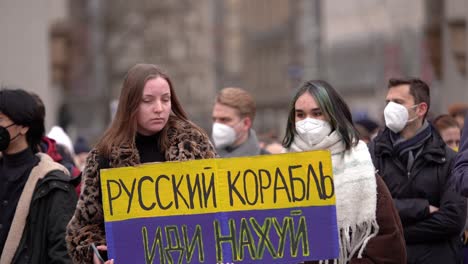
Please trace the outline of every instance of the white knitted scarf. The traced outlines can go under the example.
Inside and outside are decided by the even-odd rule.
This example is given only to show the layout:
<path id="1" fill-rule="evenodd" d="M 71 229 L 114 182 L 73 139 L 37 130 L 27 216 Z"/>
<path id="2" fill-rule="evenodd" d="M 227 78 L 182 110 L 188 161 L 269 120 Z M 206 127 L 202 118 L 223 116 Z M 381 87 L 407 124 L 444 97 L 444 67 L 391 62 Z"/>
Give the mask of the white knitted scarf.
<path id="1" fill-rule="evenodd" d="M 299 152 L 323 149 L 327 149 L 331 151 L 336 201 L 337 219 L 340 236 L 340 253 L 339 258 L 334 261 L 335 263 L 344 264 L 349 262 L 353 256 L 357 255 L 357 258 L 361 258 L 368 241 L 378 233 L 379 229 L 376 219 L 376 209 L 377 197 L 375 171 L 367 145 L 361 141 L 349 151 L 345 151 L 345 146 L 340 135 L 337 131 L 334 131 L 317 145 L 310 146 L 298 136 L 295 137 L 293 142 L 289 148 L 284 150 L 284 152 Z"/>

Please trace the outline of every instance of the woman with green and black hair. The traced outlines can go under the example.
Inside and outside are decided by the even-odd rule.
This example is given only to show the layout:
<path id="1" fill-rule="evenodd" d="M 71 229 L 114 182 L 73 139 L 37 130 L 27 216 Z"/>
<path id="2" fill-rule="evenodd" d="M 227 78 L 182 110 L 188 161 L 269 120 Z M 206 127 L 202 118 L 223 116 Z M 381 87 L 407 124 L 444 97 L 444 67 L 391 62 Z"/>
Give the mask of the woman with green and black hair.
<path id="1" fill-rule="evenodd" d="M 331 85 L 324 81 L 317 80 L 305 82 L 296 93 L 291 104 L 285 136 L 283 142 L 284 152 L 296 152 L 327 149 L 331 152 L 336 200 L 337 220 L 339 230 L 340 254 L 334 263 L 406 263 L 406 254 L 405 245 L 401 223 L 390 194 L 383 181 L 375 175 L 375 170 L 366 144 L 359 140 L 359 135 L 354 126 L 349 108 L 342 98 Z"/>

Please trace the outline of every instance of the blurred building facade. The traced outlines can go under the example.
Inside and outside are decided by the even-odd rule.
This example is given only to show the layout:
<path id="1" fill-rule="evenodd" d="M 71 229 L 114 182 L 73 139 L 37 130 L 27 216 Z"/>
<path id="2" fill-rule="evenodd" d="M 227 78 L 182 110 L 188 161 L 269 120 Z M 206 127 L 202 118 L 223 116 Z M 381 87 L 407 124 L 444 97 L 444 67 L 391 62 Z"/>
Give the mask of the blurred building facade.
<path id="1" fill-rule="evenodd" d="M 62 81 L 63 76 L 52 63 L 53 60 L 58 64 L 65 59 L 64 47 L 61 35 L 62 30 L 68 18 L 68 8 L 65 1 L 57 0 L 39 0 L 35 1 L 17 0 L 1 0 L 0 5 L 0 86 L 5 86 L 23 89 L 37 93 L 47 106 L 46 121 L 46 130 L 56 124 L 60 107 L 63 102 L 64 83 Z"/>
<path id="2" fill-rule="evenodd" d="M 387 91 L 387 82 L 390 77 L 417 76 L 430 82 L 432 81 L 431 69 L 427 69 L 428 63 L 425 59 L 426 49 L 424 43 L 424 0 L 406 1 L 402 0 L 388 1 L 365 0 L 345 1 L 331 0 L 333 1 L 322 1 L 322 11 L 324 15 L 322 31 L 323 63 L 325 69 L 321 77 L 329 81 L 345 98 L 354 113 L 366 113 L 376 120 L 381 121 L 385 104 L 385 95 Z"/>
<path id="3" fill-rule="evenodd" d="M 468 16 L 467 0 L 418 0 L 410 1 L 352 0 L 348 1 L 330 0 L 202 0 L 198 1 L 172 0 L 149 1 L 97 0 L 74 1 L 42 0 L 32 3 L 21 0 L 0 0 L 0 36 L 8 41 L 0 43 L 0 57 L 9 63 L 0 64 L 0 81 L 5 84 L 14 84 L 35 90 L 43 97 L 48 109 L 48 124 L 63 124 L 74 137 L 79 134 L 94 142 L 110 123 L 111 102 L 118 97 L 125 72 L 135 63 L 142 62 L 158 64 L 168 71 L 174 82 L 177 94 L 191 118 L 207 130 L 211 130 L 211 110 L 216 92 L 224 87 L 237 86 L 252 92 L 258 105 L 255 127 L 259 133 L 271 131 L 281 137 L 286 123 L 288 104 L 298 85 L 305 79 L 325 79 L 339 90 L 354 112 L 363 113 L 381 121 L 388 78 L 398 76 L 418 76 L 432 84 L 432 111 L 442 114 L 452 102 L 468 101 L 467 59 L 466 55 L 468 48 L 466 23 Z"/>
<path id="4" fill-rule="evenodd" d="M 304 80 L 315 79 L 325 79 L 339 90 L 356 115 L 365 114 L 383 124 L 383 112 L 388 79 L 393 77 L 416 76 L 430 83 L 432 95 L 431 111 L 436 114 L 447 112 L 447 107 L 453 102 L 468 102 L 468 84 L 466 74 L 467 53 L 468 49 L 466 24 L 468 13 L 466 0 L 426 0 L 404 1 L 358 0 L 344 1 L 336 0 L 270 1 L 264 0 L 252 1 L 230 0 L 221 2 L 224 8 L 218 14 L 225 23 L 220 54 L 218 58 L 222 67 L 217 73 L 218 80 L 217 87 L 237 84 L 253 92 L 258 104 L 257 131 L 275 131 L 282 135 L 287 114 L 288 103 L 297 86 Z"/>
<path id="5" fill-rule="evenodd" d="M 75 43 L 73 50 L 73 58 L 69 91 L 72 95 L 68 97 L 73 114 L 74 125 L 87 137 L 95 140 L 109 124 L 111 116 L 111 103 L 118 98 L 125 74 L 131 66 L 137 63 L 148 63 L 157 64 L 167 71 L 173 82 L 177 94 L 187 112 L 196 123 L 203 123 L 210 114 L 209 105 L 215 91 L 215 74 L 213 22 L 214 16 L 212 0 L 194 1 L 171 1 L 167 0 L 155 1 L 140 0 L 136 1 L 116 1 L 97 0 L 93 1 L 71 1 L 73 32 Z"/>
<path id="6" fill-rule="evenodd" d="M 300 41 L 301 37 L 300 26 L 302 15 L 300 15 L 301 7 L 306 1 L 261 0 L 255 1 L 229 0 L 217 2 L 217 21 L 221 21 L 217 34 L 223 37 L 215 38 L 217 50 L 217 89 L 230 86 L 242 87 L 252 93 L 256 101 L 257 107 L 257 112 L 254 126 L 258 132 L 263 133 L 267 132 L 275 134 L 281 134 L 288 115 L 287 110 L 293 89 L 299 84 L 303 69 L 303 50 Z"/>
<path id="7" fill-rule="evenodd" d="M 413 76 L 420 77 L 431 85 L 431 111 L 435 114 L 446 113 L 449 105 L 455 102 L 468 102 L 467 58 L 466 54 L 468 50 L 466 22 L 468 18 L 468 6 L 465 0 L 422 0 L 408 1 L 400 0 L 390 1 L 368 0 L 342 1 L 322 1 L 321 52 L 322 60 L 321 66 L 324 70 L 320 77 L 329 81 L 341 92 L 355 113 L 364 112 L 383 124 L 383 111 L 388 79 L 392 77 Z"/>
<path id="8" fill-rule="evenodd" d="M 459 102 L 468 103 L 468 71 L 467 69 L 468 59 L 467 55 L 468 51 L 468 30 L 467 26 L 468 20 L 468 3 L 464 0 L 455 0 L 439 1 L 432 0 L 432 11 L 437 12 L 429 15 L 442 18 L 432 25 L 438 29 L 441 33 L 439 48 L 436 44 L 432 54 L 438 54 L 442 59 L 440 69 L 440 76 L 437 77 L 440 82 L 441 91 L 440 95 L 441 107 L 445 111 L 450 104 Z"/>

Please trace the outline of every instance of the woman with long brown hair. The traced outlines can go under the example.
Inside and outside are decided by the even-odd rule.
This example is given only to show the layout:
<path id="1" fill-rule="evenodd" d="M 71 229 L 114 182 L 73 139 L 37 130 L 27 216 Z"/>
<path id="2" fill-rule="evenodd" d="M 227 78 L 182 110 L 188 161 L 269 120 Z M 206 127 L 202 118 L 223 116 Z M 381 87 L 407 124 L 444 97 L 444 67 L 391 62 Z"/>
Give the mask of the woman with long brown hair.
<path id="1" fill-rule="evenodd" d="M 177 161 L 210 158 L 217 157 L 216 153 L 206 133 L 188 119 L 176 95 L 171 81 L 167 75 L 154 65 L 148 64 L 137 64 L 129 70 L 123 83 L 116 115 L 110 126 L 88 156 L 85 168 L 83 172 L 83 189 L 74 215 L 67 228 L 67 244 L 70 255 L 75 263 L 99 263 L 97 257 L 93 252 L 91 245 L 95 244 L 99 250 L 106 250 L 104 223 L 102 204 L 101 199 L 99 170 L 105 168 L 114 168 L 137 165 L 141 163 L 152 162 Z"/>

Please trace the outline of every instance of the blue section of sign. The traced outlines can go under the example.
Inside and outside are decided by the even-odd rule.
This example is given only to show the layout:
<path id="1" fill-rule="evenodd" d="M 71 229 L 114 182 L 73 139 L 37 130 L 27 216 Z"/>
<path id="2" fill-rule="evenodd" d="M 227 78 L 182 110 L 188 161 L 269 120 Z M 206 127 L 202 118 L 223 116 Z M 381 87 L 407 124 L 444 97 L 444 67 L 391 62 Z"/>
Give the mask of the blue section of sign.
<path id="1" fill-rule="evenodd" d="M 270 263 L 296 263 L 306 260 L 330 259 L 337 258 L 339 253 L 338 234 L 335 206 L 319 206 L 315 207 L 246 211 L 212 214 L 175 216 L 152 218 L 144 218 L 111 222 L 106 222 L 106 234 L 109 250 L 109 256 L 115 259 L 116 263 Z"/>

